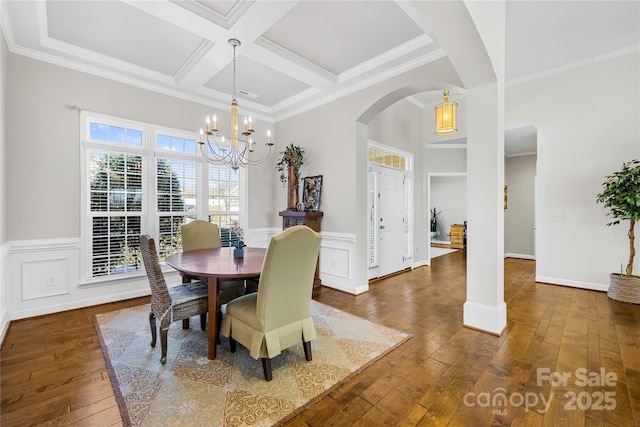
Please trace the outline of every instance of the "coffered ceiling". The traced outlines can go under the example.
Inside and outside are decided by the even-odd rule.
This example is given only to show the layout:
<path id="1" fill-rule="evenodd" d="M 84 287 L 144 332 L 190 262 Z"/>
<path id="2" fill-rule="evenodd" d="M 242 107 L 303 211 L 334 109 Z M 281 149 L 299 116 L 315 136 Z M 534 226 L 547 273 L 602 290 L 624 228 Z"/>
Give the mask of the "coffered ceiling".
<path id="1" fill-rule="evenodd" d="M 11 52 L 226 109 L 232 96 L 232 47 L 226 42 L 231 38 L 238 38 L 242 44 L 237 50 L 237 91 L 241 109 L 265 120 L 278 120 L 324 103 L 394 75 L 446 56 L 409 1 L 201 1 L 185 0 L 163 1 L 2 1 L 2 27 Z M 640 44 L 640 1 L 507 1 L 506 77 L 512 82 L 637 49 Z M 437 95 L 416 95 L 412 101 L 429 108 L 440 101 Z"/>

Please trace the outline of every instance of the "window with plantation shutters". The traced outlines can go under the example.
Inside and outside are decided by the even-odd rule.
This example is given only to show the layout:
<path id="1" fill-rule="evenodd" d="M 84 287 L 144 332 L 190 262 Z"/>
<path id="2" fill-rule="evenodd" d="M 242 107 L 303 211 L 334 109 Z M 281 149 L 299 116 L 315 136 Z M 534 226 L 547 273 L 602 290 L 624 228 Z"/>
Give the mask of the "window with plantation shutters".
<path id="1" fill-rule="evenodd" d="M 161 262 L 170 254 L 182 251 L 180 227 L 191 220 L 201 219 L 216 223 L 224 231 L 233 220 L 241 223 L 245 218 L 246 171 L 234 171 L 223 165 L 210 165 L 204 161 L 199 152 L 196 134 L 131 120 L 81 111 L 82 185 L 82 241 L 81 262 L 86 273 L 83 282 L 89 283 L 135 275 L 144 274 L 139 251 L 139 235 L 143 233 L 153 235 Z"/>
<path id="2" fill-rule="evenodd" d="M 88 163 L 90 179 L 89 190 L 89 213 L 91 232 L 91 269 L 93 277 L 104 276 L 132 271 L 138 268 L 137 254 L 138 250 L 138 237 L 141 231 L 142 198 L 143 184 L 141 156 L 128 154 L 95 150 L 88 152 Z"/>
<path id="3" fill-rule="evenodd" d="M 244 169 L 235 171 L 228 167 L 217 165 L 208 165 L 208 221 L 216 224 L 220 227 L 223 245 L 228 245 L 229 235 L 229 226 L 234 222 L 240 222 L 241 206 L 243 205 L 244 193 L 242 183 L 244 179 Z"/>

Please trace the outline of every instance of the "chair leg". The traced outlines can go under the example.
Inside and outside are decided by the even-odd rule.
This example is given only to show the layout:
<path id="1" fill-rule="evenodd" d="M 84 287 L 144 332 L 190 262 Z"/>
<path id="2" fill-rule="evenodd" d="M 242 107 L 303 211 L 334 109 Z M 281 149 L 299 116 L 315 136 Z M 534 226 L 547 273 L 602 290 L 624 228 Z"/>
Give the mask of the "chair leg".
<path id="1" fill-rule="evenodd" d="M 221 306 L 219 304 L 218 307 L 218 312 L 216 329 L 215 333 L 216 337 L 216 344 L 220 344 L 221 342 L 220 334 L 221 330 L 222 316 Z"/>
<path id="2" fill-rule="evenodd" d="M 206 327 L 207 315 L 205 312 L 205 314 L 201 314 L 200 317 L 201 330 L 204 331 L 205 331 Z"/>
<path id="3" fill-rule="evenodd" d="M 311 342 L 309 341 L 307 342 L 303 341 L 303 346 L 306 360 L 309 361 L 313 360 L 312 359 Z"/>
<path id="4" fill-rule="evenodd" d="M 157 335 L 156 324 L 156 318 L 152 311 L 149 314 L 149 320 L 151 332 L 152 339 L 150 343 L 151 347 L 155 348 Z"/>
<path id="5" fill-rule="evenodd" d="M 167 328 L 163 328 L 161 324 L 160 331 L 160 337 L 162 353 L 161 358 L 161 363 L 164 364 L 166 363 L 167 355 L 167 346 L 168 326 Z"/>
<path id="6" fill-rule="evenodd" d="M 235 340 L 231 337 L 229 337 L 230 347 L 230 351 L 231 353 L 235 353 L 236 349 L 236 340 Z"/>
<path id="7" fill-rule="evenodd" d="M 189 318 L 187 318 L 182 320 L 183 329 L 189 329 Z"/>
<path id="8" fill-rule="evenodd" d="M 272 379 L 272 369 L 271 360 L 268 358 L 261 358 L 262 362 L 265 379 L 267 381 L 271 381 Z"/>

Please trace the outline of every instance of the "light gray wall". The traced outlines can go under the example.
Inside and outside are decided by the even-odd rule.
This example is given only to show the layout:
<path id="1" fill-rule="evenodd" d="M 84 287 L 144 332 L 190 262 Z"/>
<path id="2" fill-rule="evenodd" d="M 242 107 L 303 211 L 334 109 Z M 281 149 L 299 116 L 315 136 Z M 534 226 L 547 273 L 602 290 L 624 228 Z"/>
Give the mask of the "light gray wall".
<path id="1" fill-rule="evenodd" d="M 277 134 L 282 141 L 293 142 L 305 148 L 306 155 L 314 165 L 314 173 L 323 174 L 323 210 L 325 214 L 322 223 L 323 230 L 338 232 L 354 232 L 357 221 L 366 219 L 366 211 L 360 212 L 355 208 L 356 200 L 353 196 L 356 190 L 356 163 L 362 161 L 366 170 L 366 155 L 361 159 L 356 159 L 356 121 L 370 107 L 386 95 L 396 90 L 414 85 L 418 87 L 436 81 L 458 83 L 458 78 L 447 59 L 442 59 L 394 77 L 314 109 L 276 123 Z M 420 118 L 414 113 L 410 113 L 415 119 L 414 123 L 406 119 L 399 125 L 407 127 L 400 131 L 396 125 L 391 126 L 383 120 L 376 123 L 373 117 L 370 123 L 374 123 L 374 129 L 367 132 L 367 137 L 372 136 L 383 138 L 389 141 L 395 131 L 400 133 L 394 137 L 406 136 L 408 141 L 418 136 L 422 128 Z M 420 156 L 421 149 L 407 144 L 408 142 L 396 141 L 393 145 Z M 411 107 L 399 104 L 392 107 L 389 113 L 397 117 L 402 115 L 401 110 L 412 111 Z M 417 89 L 411 93 L 421 92 Z"/>
<path id="2" fill-rule="evenodd" d="M 9 304 L 8 292 L 9 294 L 9 272 L 7 266 L 8 251 L 6 243 L 6 223 L 7 213 L 5 200 L 6 188 L 6 156 L 5 152 L 6 130 L 6 111 L 5 96 L 7 84 L 6 59 L 8 54 L 8 50 L 2 29 L 2 24 L 0 21 L 0 344 L 3 340 L 10 321 Z"/>
<path id="3" fill-rule="evenodd" d="M 6 109 L 5 96 L 7 84 L 7 74 L 6 59 L 8 54 L 8 50 L 0 22 L 0 218 L 0 248 L 6 241 L 6 235 L 5 188 L 5 174 L 6 166 L 5 161 L 6 157 L 5 152 L 6 130 Z"/>
<path id="4" fill-rule="evenodd" d="M 509 256 L 527 258 L 535 258 L 534 237 L 534 213 L 536 164 L 537 156 L 532 154 L 527 156 L 511 157 L 505 159 L 505 183 L 508 187 L 508 200 L 505 212 L 505 254 Z"/>
<path id="5" fill-rule="evenodd" d="M 12 240 L 75 237 L 80 235 L 80 186 L 79 113 L 69 107 L 76 104 L 84 109 L 126 118 L 197 132 L 202 126 L 205 117 L 215 112 L 223 123 L 228 122 L 228 112 L 146 90 L 17 55 L 8 54 L 7 77 L 11 84 L 6 90 L 7 113 L 6 156 L 12 160 L 7 165 L 6 175 L 12 183 L 5 194 L 8 207 L 6 240 Z M 248 175 L 250 204 L 248 228 L 271 226 L 277 223 L 276 196 L 277 191 L 276 152 L 268 162 L 251 170 Z M 266 135 L 267 124 L 255 119 L 256 135 Z"/>
<path id="6" fill-rule="evenodd" d="M 438 230 L 439 234 L 435 240 L 450 242 L 450 228 L 451 224 L 463 224 L 467 217 L 467 179 L 466 175 L 452 176 L 440 176 L 436 175 L 431 177 L 430 183 L 431 193 L 431 206 L 441 213 L 439 217 Z"/>
<path id="7" fill-rule="evenodd" d="M 422 109 L 406 100 L 401 100 L 388 107 L 373 120 L 369 123 L 368 130 L 368 138 L 373 141 L 413 153 L 420 150 L 422 139 L 423 126 L 422 119 Z"/>
<path id="8" fill-rule="evenodd" d="M 628 242 L 625 226 L 605 227 L 608 219 L 602 206 L 595 203 L 595 198 L 606 175 L 619 169 L 622 163 L 640 157 L 640 127 L 637 122 L 640 115 L 640 53 L 636 52 L 509 87 L 506 93 L 506 129 L 530 125 L 537 127 L 536 263 L 538 280 L 604 290 L 608 287 L 610 272 L 618 272 L 620 263 L 628 258 Z M 636 256 L 636 269 L 639 262 Z"/>

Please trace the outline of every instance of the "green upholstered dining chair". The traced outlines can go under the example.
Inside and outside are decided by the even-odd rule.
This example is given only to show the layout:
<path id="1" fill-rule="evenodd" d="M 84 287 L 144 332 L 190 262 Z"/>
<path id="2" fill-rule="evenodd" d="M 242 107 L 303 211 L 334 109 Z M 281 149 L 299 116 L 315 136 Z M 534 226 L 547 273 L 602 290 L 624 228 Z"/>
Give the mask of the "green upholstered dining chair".
<path id="1" fill-rule="evenodd" d="M 320 245 L 321 235 L 303 224 L 290 228 L 272 237 L 267 248 L 262 268 L 257 292 L 240 297 L 230 302 L 227 306 L 221 332 L 223 336 L 230 338 L 231 352 L 235 352 L 237 341 L 250 350 L 251 357 L 262 360 L 265 379 L 269 382 L 272 378 L 271 359 L 280 354 L 282 350 L 302 342 L 306 358 L 309 362 L 312 358 L 310 341 L 317 337 L 311 313 L 311 302 L 313 283 Z"/>
<path id="2" fill-rule="evenodd" d="M 220 248 L 222 243 L 219 229 L 217 225 L 203 220 L 195 220 L 181 226 L 182 243 L 183 251 L 190 251 L 211 248 Z M 228 280 L 224 281 L 219 281 L 219 295 L 218 300 L 220 304 L 225 304 L 234 299 L 245 294 L 245 284 L 243 280 Z"/>
<path id="3" fill-rule="evenodd" d="M 205 331 L 208 308 L 208 285 L 202 282 L 184 283 L 172 287 L 168 287 L 161 269 L 154 240 L 151 236 L 145 234 L 140 236 L 140 247 L 144 265 L 151 289 L 151 307 L 149 317 L 152 338 L 151 347 L 155 347 L 157 338 L 156 319 L 160 319 L 161 364 L 165 364 L 167 355 L 167 340 L 168 332 L 171 322 L 183 319 L 183 326 L 188 328 L 190 316 L 200 315 L 201 329 Z"/>

